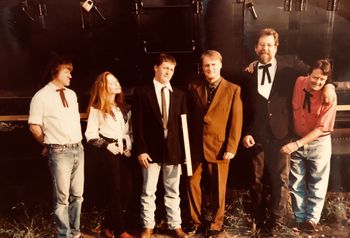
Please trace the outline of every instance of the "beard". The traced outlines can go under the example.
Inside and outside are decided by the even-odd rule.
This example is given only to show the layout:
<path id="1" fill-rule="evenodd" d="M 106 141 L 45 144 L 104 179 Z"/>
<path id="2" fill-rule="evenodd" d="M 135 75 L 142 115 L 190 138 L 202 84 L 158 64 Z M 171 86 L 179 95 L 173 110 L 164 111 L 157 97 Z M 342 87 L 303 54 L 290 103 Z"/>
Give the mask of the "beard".
<path id="1" fill-rule="evenodd" d="M 260 63 L 265 64 L 269 62 L 269 60 L 270 62 L 272 58 L 271 54 L 265 51 L 261 51 L 257 53 L 259 54 L 258 55 L 259 61 Z"/>

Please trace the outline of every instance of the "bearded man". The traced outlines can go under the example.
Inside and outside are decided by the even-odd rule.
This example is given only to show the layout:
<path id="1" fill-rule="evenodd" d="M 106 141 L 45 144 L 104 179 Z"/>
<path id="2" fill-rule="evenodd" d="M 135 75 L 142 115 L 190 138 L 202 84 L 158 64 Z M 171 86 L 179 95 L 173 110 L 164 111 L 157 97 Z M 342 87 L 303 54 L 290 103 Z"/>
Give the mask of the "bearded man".
<path id="1" fill-rule="evenodd" d="M 252 173 L 252 179 L 250 185 L 250 192 L 252 204 L 251 209 L 253 221 L 257 228 L 264 228 L 263 232 L 272 233 L 276 233 L 283 224 L 289 195 L 288 184 L 290 156 L 289 154 L 281 152 L 281 147 L 289 142 L 293 133 L 292 100 L 293 89 L 296 79 L 299 75 L 304 75 L 308 70 L 308 66 L 294 56 L 288 57 L 285 56 L 276 58 L 276 54 L 279 43 L 279 38 L 278 33 L 273 29 L 267 28 L 260 31 L 255 50 L 258 60 L 252 74 L 249 74 L 247 79 L 242 86 L 245 113 L 244 118 L 243 144 L 248 150 L 248 155 L 251 159 Z M 335 95 L 334 85 L 330 84 L 326 84 L 323 94 L 328 100 Z"/>

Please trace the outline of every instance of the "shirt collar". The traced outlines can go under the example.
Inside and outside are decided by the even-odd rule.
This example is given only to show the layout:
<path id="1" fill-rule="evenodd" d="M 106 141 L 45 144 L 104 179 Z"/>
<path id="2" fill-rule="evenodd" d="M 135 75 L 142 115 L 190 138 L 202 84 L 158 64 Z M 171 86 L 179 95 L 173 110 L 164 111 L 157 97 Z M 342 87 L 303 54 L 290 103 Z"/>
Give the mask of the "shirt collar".
<path id="1" fill-rule="evenodd" d="M 49 88 L 50 88 L 55 91 L 62 88 L 57 87 L 53 82 L 49 82 L 48 84 Z M 66 87 L 62 87 L 65 89 L 66 89 Z"/>
<path id="2" fill-rule="evenodd" d="M 208 88 L 209 86 L 210 85 L 214 86 L 215 90 L 216 89 L 222 80 L 221 76 L 220 78 L 213 83 L 208 83 L 210 82 L 206 81 L 207 83 Z"/>
<path id="3" fill-rule="evenodd" d="M 258 70 L 260 65 L 261 66 L 271 63 L 271 68 L 276 68 L 277 63 L 276 58 L 272 58 L 274 59 L 270 59 L 272 60 L 270 61 L 265 64 L 263 64 L 259 62 L 257 66 L 258 66 Z"/>
<path id="4" fill-rule="evenodd" d="M 164 86 L 168 88 L 167 89 L 171 91 L 172 92 L 173 90 L 171 85 L 170 82 L 166 83 L 167 84 L 162 84 L 156 80 L 154 79 L 153 78 L 153 83 L 155 88 L 158 93 L 159 90 L 159 93 Z"/>

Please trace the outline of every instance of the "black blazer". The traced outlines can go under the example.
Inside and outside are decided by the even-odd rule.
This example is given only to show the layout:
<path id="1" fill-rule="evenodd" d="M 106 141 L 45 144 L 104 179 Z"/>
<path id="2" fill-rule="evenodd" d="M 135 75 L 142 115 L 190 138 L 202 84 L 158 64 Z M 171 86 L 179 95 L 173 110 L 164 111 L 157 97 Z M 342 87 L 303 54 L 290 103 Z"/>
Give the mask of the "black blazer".
<path id="1" fill-rule="evenodd" d="M 173 87 L 173 92 L 170 91 L 170 97 L 168 123 L 168 132 L 167 139 L 164 138 L 161 113 L 157 100 L 154 85 L 152 83 L 136 89 L 135 88 L 132 112 L 134 146 L 134 152 L 137 156 L 142 153 L 148 153 L 153 162 L 170 164 L 174 165 L 184 162 L 185 157 L 184 154 L 183 140 L 181 126 L 180 114 L 186 114 L 186 108 L 185 93 Z"/>
<path id="2" fill-rule="evenodd" d="M 277 68 L 269 98 L 267 99 L 263 97 L 258 93 L 257 82 L 257 65 L 253 74 L 247 75 L 243 88 L 243 95 L 245 112 L 244 115 L 244 135 L 252 135 L 257 142 L 263 141 L 267 138 L 279 140 L 283 139 L 291 135 L 293 131 L 292 102 L 292 98 L 295 81 L 299 75 L 305 75 L 309 67 L 306 65 L 296 57 L 292 56 L 285 56 L 281 57 L 276 57 L 277 63 Z"/>

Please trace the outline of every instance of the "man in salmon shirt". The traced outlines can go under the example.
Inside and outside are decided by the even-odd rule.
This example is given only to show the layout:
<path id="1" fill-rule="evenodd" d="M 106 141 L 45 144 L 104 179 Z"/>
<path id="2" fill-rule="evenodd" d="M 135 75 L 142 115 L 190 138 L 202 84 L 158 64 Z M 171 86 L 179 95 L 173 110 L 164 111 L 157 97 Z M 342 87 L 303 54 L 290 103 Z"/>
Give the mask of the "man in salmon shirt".
<path id="1" fill-rule="evenodd" d="M 317 223 L 319 222 L 325 199 L 328 184 L 330 169 L 331 147 L 331 138 L 330 134 L 333 130 L 335 120 L 337 100 L 336 96 L 329 104 L 325 105 L 322 102 L 322 90 L 331 73 L 331 65 L 328 60 L 324 59 L 318 61 L 312 66 L 308 76 L 302 76 L 297 79 L 294 89 L 293 102 L 294 129 L 296 136 L 295 140 L 283 146 L 280 152 L 291 154 L 291 167 L 290 171 L 289 184 L 292 200 L 292 205 L 295 218 L 299 228 L 305 231 L 310 232 L 316 230 Z"/>

